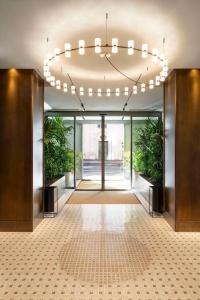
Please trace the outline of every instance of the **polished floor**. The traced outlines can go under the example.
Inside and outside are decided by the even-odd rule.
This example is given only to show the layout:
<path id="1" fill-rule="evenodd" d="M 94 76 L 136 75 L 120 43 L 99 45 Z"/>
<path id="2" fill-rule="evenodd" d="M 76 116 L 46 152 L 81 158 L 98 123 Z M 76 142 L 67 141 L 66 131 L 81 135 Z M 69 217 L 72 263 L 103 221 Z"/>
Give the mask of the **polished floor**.
<path id="1" fill-rule="evenodd" d="M 43 220 L 33 233 L 0 233 L 0 299 L 7 300 L 87 300 L 178 300 L 200 300 L 200 233 L 175 233 L 168 225 L 163 218 L 151 218 L 140 204 L 114 204 L 106 205 L 84 204 L 80 205 L 67 204 L 62 211 L 56 218 Z"/>

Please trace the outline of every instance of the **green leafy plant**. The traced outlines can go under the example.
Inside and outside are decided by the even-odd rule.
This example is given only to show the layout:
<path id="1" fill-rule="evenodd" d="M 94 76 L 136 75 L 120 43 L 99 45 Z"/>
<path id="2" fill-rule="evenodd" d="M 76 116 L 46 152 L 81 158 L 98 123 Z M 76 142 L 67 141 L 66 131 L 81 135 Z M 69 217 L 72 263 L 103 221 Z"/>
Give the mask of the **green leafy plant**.
<path id="1" fill-rule="evenodd" d="M 163 179 L 163 124 L 161 118 L 157 119 L 152 119 L 148 118 L 145 122 L 145 127 L 137 129 L 137 136 L 135 144 L 135 150 L 133 154 L 133 164 L 136 171 L 142 173 L 146 177 L 154 184 L 158 185 L 162 185 Z"/>
<path id="2" fill-rule="evenodd" d="M 48 183 L 58 178 L 65 172 L 66 168 L 67 154 L 66 156 L 67 151 L 70 147 L 69 142 L 67 138 L 73 128 L 71 127 L 65 127 L 63 119 L 60 117 L 50 117 L 46 116 L 44 122 L 44 145 L 45 167 L 45 182 Z"/>
<path id="3" fill-rule="evenodd" d="M 65 171 L 68 172 L 72 172 L 74 169 L 74 153 L 73 151 L 68 149 L 66 152 L 66 160 Z"/>

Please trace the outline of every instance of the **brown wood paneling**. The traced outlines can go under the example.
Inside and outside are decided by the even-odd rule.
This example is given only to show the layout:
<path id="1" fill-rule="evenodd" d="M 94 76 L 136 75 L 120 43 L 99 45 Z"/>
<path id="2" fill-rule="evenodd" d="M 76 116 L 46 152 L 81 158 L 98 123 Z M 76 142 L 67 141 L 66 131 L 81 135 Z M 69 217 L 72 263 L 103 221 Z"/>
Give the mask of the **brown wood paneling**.
<path id="1" fill-rule="evenodd" d="M 200 114 L 200 70 L 194 69 L 190 70 L 177 70 L 177 102 L 176 125 L 176 183 L 177 187 L 176 194 L 176 217 L 178 223 L 187 222 L 189 227 L 190 222 L 199 222 L 199 230 L 200 228 L 200 120 L 199 122 Z"/>
<path id="2" fill-rule="evenodd" d="M 166 182 L 166 190 L 165 194 L 166 204 L 166 209 L 170 218 L 174 221 L 176 231 L 200 231 L 200 168 L 200 124 L 199 120 L 200 112 L 200 70 L 196 69 L 185 69 L 183 70 L 174 70 L 166 82 L 165 87 L 165 120 L 167 121 L 165 127 L 166 134 L 165 141 L 165 151 L 170 150 L 172 155 L 168 155 L 165 160 L 165 177 L 169 179 L 170 177 L 174 179 L 174 194 L 168 194 L 168 186 Z M 174 145 L 171 134 L 167 134 L 170 122 L 170 126 L 174 128 L 173 132 L 175 133 L 175 147 Z M 169 119 L 171 115 L 175 115 L 175 118 Z M 173 209 L 169 209 L 171 207 L 175 208 L 175 215 Z M 175 167 L 174 164 L 174 157 L 175 159 Z"/>
<path id="3" fill-rule="evenodd" d="M 33 70 L 22 70 L 11 69 L 7 70 L 0 70 L 0 126 L 1 130 L 0 137 L 0 155 L 1 159 L 0 170 L 0 230 L 11 230 L 15 231 L 19 230 L 26 231 L 30 231 L 30 224 L 33 224 L 33 163 L 37 157 L 33 157 L 33 136 L 35 125 L 33 112 L 35 103 L 38 102 L 35 91 L 38 87 L 38 81 L 37 76 Z M 43 96 L 39 91 L 40 105 L 43 105 Z M 38 155 L 42 156 L 41 147 L 38 151 Z M 41 86 L 44 84 L 40 80 Z"/>

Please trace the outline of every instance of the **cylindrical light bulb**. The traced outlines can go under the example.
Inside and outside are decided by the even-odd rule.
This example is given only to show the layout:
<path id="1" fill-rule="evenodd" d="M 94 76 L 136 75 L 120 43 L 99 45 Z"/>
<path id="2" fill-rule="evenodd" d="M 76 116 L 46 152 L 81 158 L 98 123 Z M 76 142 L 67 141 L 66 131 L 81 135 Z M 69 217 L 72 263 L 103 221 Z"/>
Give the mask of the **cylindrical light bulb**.
<path id="1" fill-rule="evenodd" d="M 164 67 L 165 63 L 165 56 L 166 55 L 162 54 L 159 56 L 160 60 L 160 66 L 163 67 Z"/>
<path id="2" fill-rule="evenodd" d="M 146 44 L 142 44 L 142 58 L 146 58 L 148 55 L 148 44 L 144 43 Z"/>
<path id="3" fill-rule="evenodd" d="M 50 84 L 51 86 L 55 86 L 55 76 L 51 76 Z"/>
<path id="4" fill-rule="evenodd" d="M 50 53 L 47 54 L 47 59 L 49 60 L 53 58 L 53 55 Z"/>
<path id="5" fill-rule="evenodd" d="M 65 56 L 66 58 L 70 58 L 71 56 L 71 44 L 69 43 L 65 43 Z"/>
<path id="6" fill-rule="evenodd" d="M 116 96 L 119 96 L 120 94 L 120 89 L 118 88 L 116 88 Z"/>
<path id="7" fill-rule="evenodd" d="M 149 80 L 149 89 L 153 89 L 154 87 L 154 80 Z"/>
<path id="8" fill-rule="evenodd" d="M 46 65 L 43 67 L 44 73 L 46 72 L 49 72 L 49 66 Z"/>
<path id="9" fill-rule="evenodd" d="M 63 83 L 63 90 L 66 94 L 67 90 L 68 92 L 67 83 Z"/>
<path id="10" fill-rule="evenodd" d="M 112 53 L 118 53 L 118 39 L 116 38 L 112 38 Z"/>
<path id="11" fill-rule="evenodd" d="M 124 95 L 126 95 L 127 97 L 129 89 L 128 87 L 125 87 L 124 91 Z"/>
<path id="12" fill-rule="evenodd" d="M 80 95 L 83 96 L 84 94 L 84 88 L 82 87 L 80 87 Z"/>
<path id="13" fill-rule="evenodd" d="M 99 38 L 95 38 L 95 53 L 101 53 L 101 39 Z"/>
<path id="14" fill-rule="evenodd" d="M 56 89 L 61 89 L 61 84 L 60 80 L 56 80 Z"/>
<path id="15" fill-rule="evenodd" d="M 135 84 L 133 87 L 133 94 L 137 94 L 137 86 Z"/>
<path id="16" fill-rule="evenodd" d="M 67 90 L 68 92 L 67 83 L 63 83 L 63 90 L 66 94 Z"/>
<path id="17" fill-rule="evenodd" d="M 165 75 L 163 71 L 161 71 L 160 74 L 160 82 L 164 82 L 165 80 L 165 76 L 163 75 Z"/>
<path id="18" fill-rule="evenodd" d="M 134 53 L 134 41 L 133 40 L 129 40 L 128 43 L 128 55 L 133 55 Z"/>
<path id="19" fill-rule="evenodd" d="M 145 92 L 146 88 L 146 84 L 144 83 L 142 83 L 141 86 L 141 92 Z"/>
<path id="20" fill-rule="evenodd" d="M 109 87 L 107 90 L 107 96 L 109 97 L 111 94 L 111 89 Z"/>
<path id="21" fill-rule="evenodd" d="M 159 86 L 160 84 L 160 76 L 156 76 L 155 83 L 156 86 Z"/>
<path id="22" fill-rule="evenodd" d="M 97 95 L 100 96 L 101 96 L 101 91 L 100 87 L 97 91 Z"/>
<path id="23" fill-rule="evenodd" d="M 163 69 L 164 72 L 168 72 L 168 66 L 164 66 Z"/>
<path id="24" fill-rule="evenodd" d="M 48 59 L 44 59 L 44 66 L 48 65 Z"/>
<path id="25" fill-rule="evenodd" d="M 59 48 L 55 48 L 54 51 L 55 57 L 55 61 L 59 61 L 60 59 L 59 54 L 60 56 L 60 49 Z"/>
<path id="26" fill-rule="evenodd" d="M 83 40 L 79 40 L 79 53 L 80 55 L 84 55 L 85 53 L 85 41 Z"/>
<path id="27" fill-rule="evenodd" d="M 93 89 L 91 88 L 89 88 L 88 91 L 89 96 L 92 96 L 93 94 Z"/>
<path id="28" fill-rule="evenodd" d="M 71 88 L 71 93 L 74 94 L 75 94 L 75 89 L 76 89 L 74 85 L 72 85 Z"/>
<path id="29" fill-rule="evenodd" d="M 155 47 L 152 51 L 153 58 L 152 59 L 153 62 L 157 62 L 158 58 L 158 49 L 156 48 Z"/>
<path id="30" fill-rule="evenodd" d="M 53 54 L 49 53 L 47 54 L 48 66 L 52 66 L 53 56 Z"/>

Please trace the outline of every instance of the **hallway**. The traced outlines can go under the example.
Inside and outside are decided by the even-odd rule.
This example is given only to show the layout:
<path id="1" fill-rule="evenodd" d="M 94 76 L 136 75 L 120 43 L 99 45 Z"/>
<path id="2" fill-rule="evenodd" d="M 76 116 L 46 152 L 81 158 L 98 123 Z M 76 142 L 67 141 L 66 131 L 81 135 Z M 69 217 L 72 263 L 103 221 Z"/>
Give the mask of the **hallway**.
<path id="1" fill-rule="evenodd" d="M 59 215 L 53 219 L 44 219 L 33 233 L 0 233 L 0 299 L 8 300 L 48 300 L 62 299 L 73 300 L 130 300 L 149 299 L 153 300 L 178 299 L 184 300 L 189 299 L 198 300 L 200 293 L 199 273 L 200 233 L 175 233 L 163 218 L 151 218 L 140 204 L 110 204 L 106 205 L 94 204 L 67 204 Z"/>

